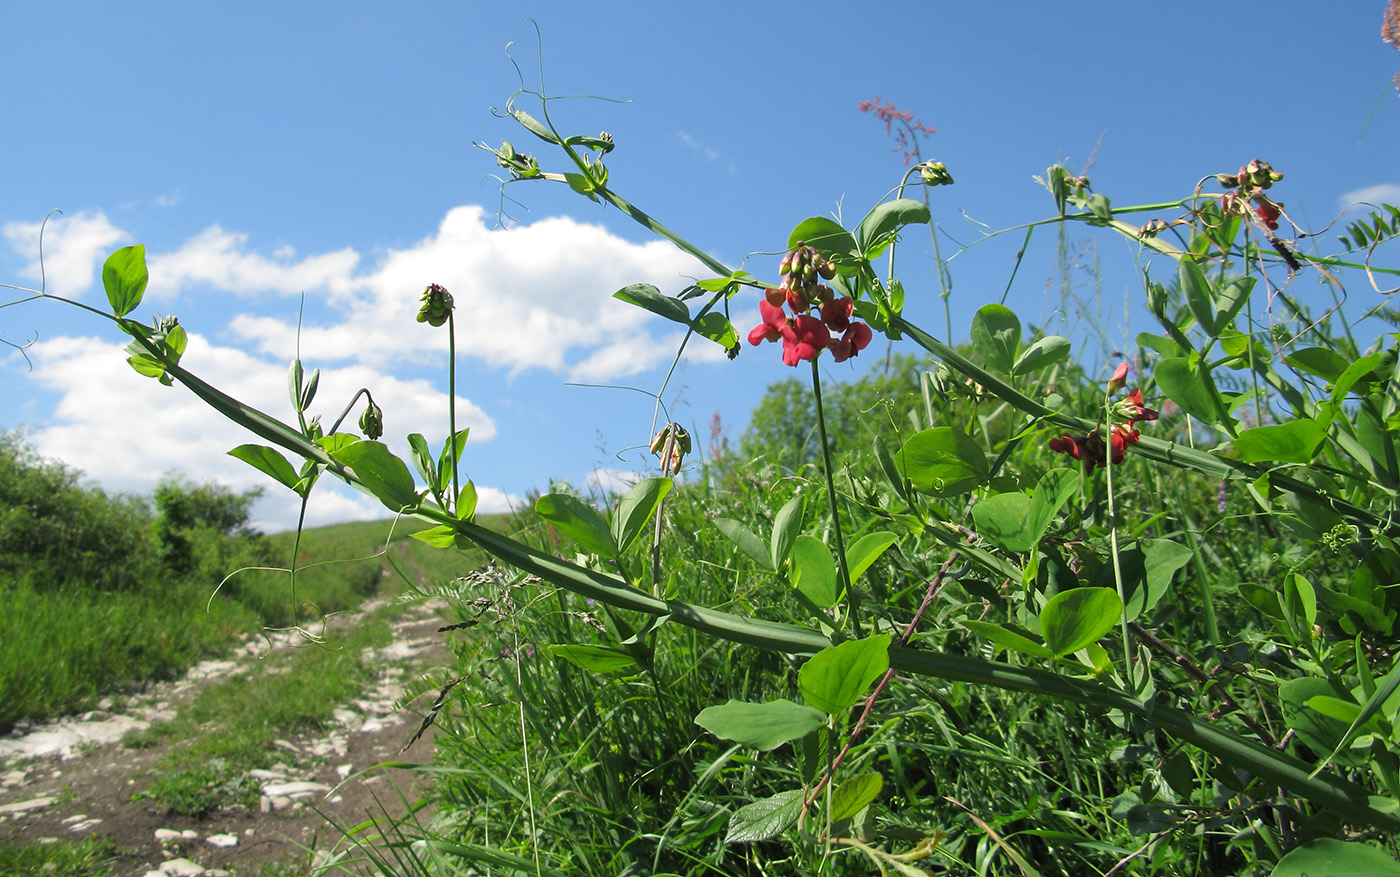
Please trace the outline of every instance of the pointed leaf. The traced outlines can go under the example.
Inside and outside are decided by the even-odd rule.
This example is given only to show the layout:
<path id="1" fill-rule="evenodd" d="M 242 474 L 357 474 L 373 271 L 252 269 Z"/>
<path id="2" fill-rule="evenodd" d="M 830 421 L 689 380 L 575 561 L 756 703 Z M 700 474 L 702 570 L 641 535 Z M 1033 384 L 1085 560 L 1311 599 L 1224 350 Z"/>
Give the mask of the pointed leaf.
<path id="1" fill-rule="evenodd" d="M 1295 369 L 1334 382 L 1347 368 L 1350 362 L 1330 348 L 1324 347 L 1310 347 L 1295 351 L 1284 358 L 1285 363 Z"/>
<path id="2" fill-rule="evenodd" d="M 866 534 L 847 549 L 847 568 L 851 581 L 855 582 L 887 549 L 897 541 L 896 535 L 885 530 Z"/>
<path id="3" fill-rule="evenodd" d="M 974 316 L 971 328 L 971 337 L 974 349 L 983 362 L 1001 373 L 1011 372 L 1020 343 L 1022 330 L 1020 321 L 1010 309 L 1000 304 L 987 304 L 980 308 Z"/>
<path id="4" fill-rule="evenodd" d="M 738 345 L 738 335 L 729 319 L 717 311 L 710 311 L 692 323 L 696 333 L 718 344 L 728 350 Z"/>
<path id="5" fill-rule="evenodd" d="M 1200 325 L 1209 336 L 1214 337 L 1218 334 L 1215 311 L 1210 284 L 1199 264 L 1194 259 L 1182 258 L 1179 262 L 1179 275 L 1181 286 L 1191 310 Z"/>
<path id="6" fill-rule="evenodd" d="M 616 541 L 607 523 L 595 509 L 575 497 L 564 494 L 548 494 L 536 501 L 535 510 L 539 515 L 577 543 L 586 552 L 610 559 L 620 556 Z"/>
<path id="7" fill-rule="evenodd" d="M 773 838 L 795 825 L 803 804 L 803 789 L 793 789 L 747 805 L 734 812 L 729 821 L 725 843 L 740 843 L 764 841 Z"/>
<path id="8" fill-rule="evenodd" d="M 446 549 L 455 547 L 465 549 L 471 547 L 471 542 L 457 534 L 454 528 L 443 525 L 439 525 L 422 530 L 413 532 L 411 537 L 432 547 Z"/>
<path id="9" fill-rule="evenodd" d="M 1055 594 L 1040 613 L 1041 631 L 1047 646 L 1058 656 L 1071 654 L 1099 640 L 1117 624 L 1123 611 L 1123 605 L 1117 593 L 1109 588 L 1084 587 L 1072 589 Z"/>
<path id="10" fill-rule="evenodd" d="M 836 604 L 840 596 L 835 563 L 828 547 L 820 539 L 804 534 L 796 537 L 792 552 L 795 576 L 794 582 L 796 589 L 823 610 Z"/>
<path id="11" fill-rule="evenodd" d="M 771 559 L 774 569 L 780 569 L 790 553 L 797 534 L 801 527 L 805 501 L 800 493 L 786 503 L 776 516 L 770 542 Z"/>
<path id="12" fill-rule="evenodd" d="M 462 487 L 456 501 L 455 513 L 458 520 L 473 520 L 478 502 L 478 494 L 473 482 L 469 480 Z"/>
<path id="13" fill-rule="evenodd" d="M 889 634 L 878 634 L 865 639 L 849 641 L 823 649 L 804 664 L 799 672 L 798 687 L 809 704 L 831 715 L 835 715 L 845 712 L 861 698 L 872 683 L 889 669 Z"/>
<path id="14" fill-rule="evenodd" d="M 1016 631 L 995 623 L 965 620 L 960 624 L 998 646 L 1037 658 L 1050 658 L 1055 655 L 1043 645 Z"/>
<path id="15" fill-rule="evenodd" d="M 929 208 L 921 201 L 910 199 L 896 199 L 878 204 L 862 221 L 857 231 L 857 235 L 862 255 L 867 259 L 873 259 L 885 249 L 898 229 L 909 224 L 921 224 L 929 222 L 931 218 Z"/>
<path id="16" fill-rule="evenodd" d="M 452 474 L 456 465 L 460 460 L 469 432 L 469 428 L 465 428 L 457 432 L 455 444 L 451 438 L 444 441 L 443 447 L 439 454 L 437 467 L 438 479 L 437 489 L 445 492 L 452 483 Z"/>
<path id="17" fill-rule="evenodd" d="M 549 650 L 555 657 L 561 657 L 584 670 L 605 675 L 630 675 L 640 672 L 642 668 L 632 656 L 623 650 L 584 644 L 558 644 L 549 646 Z"/>
<path id="18" fill-rule="evenodd" d="M 144 245 L 133 245 L 116 250 L 105 260 L 102 271 L 103 286 L 114 315 L 119 317 L 127 314 L 140 304 L 148 281 Z"/>
<path id="19" fill-rule="evenodd" d="M 433 457 L 425 438 L 420 433 L 413 433 L 407 436 L 407 440 L 411 453 L 411 459 L 420 477 L 426 485 L 436 487 L 437 479 L 437 474 Z"/>
<path id="20" fill-rule="evenodd" d="M 229 451 L 229 455 L 243 461 L 270 476 L 279 483 L 291 489 L 296 490 L 300 477 L 283 455 L 271 447 L 253 444 L 243 444 Z"/>
<path id="21" fill-rule="evenodd" d="M 620 554 L 625 553 L 636 540 L 662 499 L 673 487 L 670 478 L 648 478 L 634 485 L 620 501 L 613 519 L 613 533 Z"/>
<path id="22" fill-rule="evenodd" d="M 730 740 L 761 751 L 770 751 L 789 741 L 798 739 L 826 724 L 827 715 L 819 710 L 783 699 L 760 704 L 731 700 L 724 705 L 707 707 L 697 715 L 694 722 L 721 739 Z"/>
<path id="23" fill-rule="evenodd" d="M 1256 427 L 1241 431 L 1234 440 L 1233 444 L 1245 462 L 1308 463 L 1315 457 L 1327 435 L 1327 429 L 1313 420 L 1296 420 L 1282 424 Z"/>
<path id="24" fill-rule="evenodd" d="M 1218 310 L 1216 316 L 1216 335 L 1220 335 L 1227 329 L 1231 329 L 1236 318 L 1245 305 L 1257 279 L 1252 276 L 1234 278 L 1219 291 L 1216 297 Z"/>
<path id="25" fill-rule="evenodd" d="M 1016 359 L 1010 370 L 1011 374 L 1016 376 L 1028 374 L 1047 367 L 1065 358 L 1071 350 L 1070 340 L 1061 336 L 1043 336 L 1030 344 Z"/>
<path id="26" fill-rule="evenodd" d="M 739 522 L 731 519 L 717 518 L 713 520 L 717 529 L 747 555 L 758 563 L 762 567 L 770 572 L 774 570 L 771 553 L 760 538 Z"/>
<path id="27" fill-rule="evenodd" d="M 656 286 L 642 283 L 630 285 L 614 293 L 613 297 L 625 302 L 635 305 L 674 322 L 688 325 L 691 319 L 688 307 L 682 302 L 675 298 L 663 295 Z"/>
<path id="28" fill-rule="evenodd" d="M 879 797 L 883 784 L 883 778 L 879 773 L 871 772 L 851 778 L 840 784 L 833 792 L 830 810 L 830 819 L 837 822 L 854 816 Z"/>
<path id="29" fill-rule="evenodd" d="M 366 489 L 387 507 L 396 512 L 416 507 L 418 501 L 413 478 L 404 462 L 393 455 L 385 444 L 366 440 L 353 443 L 331 454 L 337 461 L 350 468 L 363 484 Z"/>
<path id="30" fill-rule="evenodd" d="M 1170 357 L 1160 360 L 1154 371 L 1154 377 L 1160 391 L 1179 406 L 1188 414 L 1209 425 L 1217 423 L 1221 418 L 1214 396 L 1200 371 L 1199 366 L 1194 366 L 1186 357 Z"/>

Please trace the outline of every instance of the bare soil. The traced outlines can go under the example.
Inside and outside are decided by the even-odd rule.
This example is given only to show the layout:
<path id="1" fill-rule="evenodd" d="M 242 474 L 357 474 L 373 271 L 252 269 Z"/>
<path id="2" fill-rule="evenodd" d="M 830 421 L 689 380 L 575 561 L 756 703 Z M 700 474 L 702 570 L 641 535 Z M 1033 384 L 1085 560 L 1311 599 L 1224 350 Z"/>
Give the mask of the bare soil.
<path id="1" fill-rule="evenodd" d="M 287 873 L 305 873 L 312 860 L 311 849 L 332 849 L 341 835 L 327 820 L 349 827 L 386 814 L 399 817 L 424 789 L 421 773 L 373 768 L 386 761 L 431 761 L 432 729 L 406 753 L 399 752 L 422 721 L 420 711 L 391 712 L 390 704 L 403 693 L 403 682 L 451 660 L 436 619 L 424 609 L 398 619 L 392 644 L 376 652 L 378 683 L 336 712 L 336 720 L 321 733 L 278 742 L 294 761 L 277 775 L 256 776 L 264 789 L 260 807 L 221 809 L 197 819 L 159 812 L 150 801 L 132 799 L 152 781 L 158 763 L 171 747 L 171 742 L 144 749 L 127 749 L 118 742 L 82 743 L 83 727 L 142 722 L 141 716 L 169 716 L 202 689 L 235 672 L 275 672 L 273 663 L 245 655 L 235 662 L 218 662 L 215 673 L 193 673 L 180 682 L 163 685 L 112 713 L 84 714 L 54 726 L 30 728 L 0 742 L 0 845 L 20 844 L 50 839 L 76 840 L 92 834 L 111 836 L 125 852 L 115 872 L 120 875 L 211 874 L 255 875 L 269 862 L 284 865 Z M 53 754 L 22 759 L 13 753 L 25 739 L 48 740 L 36 734 L 61 732 L 65 727 L 73 734 L 72 744 Z M 427 695 L 416 703 L 426 710 L 433 698 Z M 317 782 L 326 788 L 291 785 Z"/>

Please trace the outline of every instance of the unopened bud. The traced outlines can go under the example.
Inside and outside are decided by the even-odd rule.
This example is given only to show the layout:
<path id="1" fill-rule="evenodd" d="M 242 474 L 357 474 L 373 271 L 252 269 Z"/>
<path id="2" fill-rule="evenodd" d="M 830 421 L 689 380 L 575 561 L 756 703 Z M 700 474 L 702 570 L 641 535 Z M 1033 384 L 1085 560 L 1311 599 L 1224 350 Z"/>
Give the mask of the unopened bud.
<path id="1" fill-rule="evenodd" d="M 435 327 L 440 327 L 447 321 L 453 308 L 453 301 L 452 297 L 445 288 L 435 282 L 426 288 L 421 299 L 423 303 L 417 316 L 417 322 L 426 322 Z"/>
<path id="2" fill-rule="evenodd" d="M 383 435 L 383 412 L 371 399 L 359 419 L 359 426 L 362 433 L 370 440 L 376 440 Z"/>

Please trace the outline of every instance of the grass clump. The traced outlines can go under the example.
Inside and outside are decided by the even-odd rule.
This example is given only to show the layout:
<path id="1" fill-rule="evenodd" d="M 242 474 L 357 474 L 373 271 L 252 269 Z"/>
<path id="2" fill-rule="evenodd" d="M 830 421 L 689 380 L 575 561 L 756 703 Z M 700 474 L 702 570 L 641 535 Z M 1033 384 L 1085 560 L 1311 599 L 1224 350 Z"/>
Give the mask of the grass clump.
<path id="1" fill-rule="evenodd" d="M 78 841 L 59 840 L 51 843 L 31 843 L 15 846 L 0 845 L 0 875 L 43 875 L 47 877 L 115 877 L 120 851 L 111 838 L 93 835 Z"/>

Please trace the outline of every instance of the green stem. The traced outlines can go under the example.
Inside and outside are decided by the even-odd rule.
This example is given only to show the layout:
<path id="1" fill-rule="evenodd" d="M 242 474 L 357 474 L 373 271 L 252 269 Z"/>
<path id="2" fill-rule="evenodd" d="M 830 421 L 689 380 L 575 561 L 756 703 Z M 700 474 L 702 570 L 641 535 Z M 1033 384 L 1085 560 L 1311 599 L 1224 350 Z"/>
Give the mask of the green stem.
<path id="1" fill-rule="evenodd" d="M 455 423 L 455 308 L 448 311 L 449 345 L 449 441 L 451 445 L 452 483 L 451 507 L 454 513 L 458 511 L 457 506 L 460 496 L 460 490 L 458 482 L 458 462 L 460 454 Z"/>
<path id="2" fill-rule="evenodd" d="M 833 521 L 833 526 L 838 564 L 849 606 L 849 612 L 857 638 L 862 635 L 858 609 L 859 603 L 858 598 L 850 578 L 844 545 L 837 496 L 834 485 L 833 467 L 824 417 L 824 409 L 821 391 L 818 362 L 814 358 L 811 363 L 817 422 L 827 484 L 827 494 Z"/>

